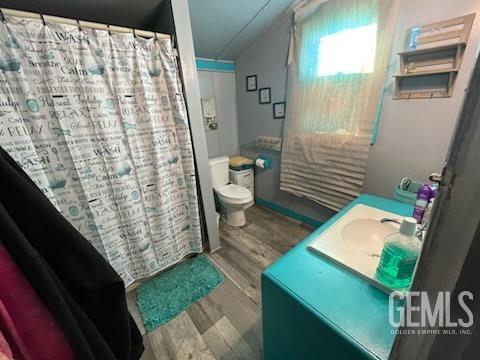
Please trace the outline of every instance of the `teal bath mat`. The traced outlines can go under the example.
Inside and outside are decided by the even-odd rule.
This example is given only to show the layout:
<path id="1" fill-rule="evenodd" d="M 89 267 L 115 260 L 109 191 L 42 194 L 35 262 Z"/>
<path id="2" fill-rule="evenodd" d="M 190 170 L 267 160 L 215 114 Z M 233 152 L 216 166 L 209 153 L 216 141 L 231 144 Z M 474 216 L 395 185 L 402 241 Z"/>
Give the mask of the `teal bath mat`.
<path id="1" fill-rule="evenodd" d="M 200 255 L 183 262 L 171 269 L 147 281 L 136 289 L 137 297 L 137 304 L 146 329 L 150 331 L 171 320 L 196 301 L 207 295 L 223 282 L 223 276 L 207 258 L 206 256 Z"/>

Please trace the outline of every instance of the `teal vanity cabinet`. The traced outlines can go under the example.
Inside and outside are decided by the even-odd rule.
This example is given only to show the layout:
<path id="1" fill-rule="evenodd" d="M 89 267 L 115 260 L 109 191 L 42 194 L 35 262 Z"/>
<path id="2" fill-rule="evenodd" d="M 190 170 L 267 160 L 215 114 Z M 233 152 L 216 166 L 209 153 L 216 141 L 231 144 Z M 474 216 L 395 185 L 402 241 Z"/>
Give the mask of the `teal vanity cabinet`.
<path id="1" fill-rule="evenodd" d="M 369 195 L 362 195 L 270 266 L 262 273 L 262 305 L 264 344 L 264 359 L 269 360 L 349 359 L 387 359 L 394 341 L 394 329 L 389 323 L 388 295 L 347 270 L 308 250 L 307 245 L 330 226 L 356 204 L 364 204 L 405 216 L 410 216 L 413 210 L 413 206 Z"/>

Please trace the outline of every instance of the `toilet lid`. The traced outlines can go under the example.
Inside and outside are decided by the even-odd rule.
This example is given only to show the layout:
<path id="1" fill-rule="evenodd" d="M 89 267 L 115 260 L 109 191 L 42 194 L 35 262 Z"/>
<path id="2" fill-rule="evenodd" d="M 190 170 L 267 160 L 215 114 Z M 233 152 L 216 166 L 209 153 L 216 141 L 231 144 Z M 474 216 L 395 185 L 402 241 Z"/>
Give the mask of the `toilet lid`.
<path id="1" fill-rule="evenodd" d="M 245 187 L 234 184 L 229 184 L 225 186 L 224 186 L 219 189 L 219 194 L 225 197 L 233 199 L 243 199 L 247 198 L 251 196 L 251 192 L 246 188 Z"/>

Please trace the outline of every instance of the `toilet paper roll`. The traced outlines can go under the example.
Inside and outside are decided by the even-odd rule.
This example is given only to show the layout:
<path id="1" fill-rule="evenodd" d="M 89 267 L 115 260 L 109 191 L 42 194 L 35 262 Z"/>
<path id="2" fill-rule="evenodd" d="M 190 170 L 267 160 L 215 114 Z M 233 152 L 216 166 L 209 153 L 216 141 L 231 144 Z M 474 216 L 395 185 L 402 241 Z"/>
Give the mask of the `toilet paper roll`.
<path id="1" fill-rule="evenodd" d="M 257 158 L 255 162 L 255 164 L 256 166 L 261 168 L 265 168 L 265 160 L 260 158 Z"/>

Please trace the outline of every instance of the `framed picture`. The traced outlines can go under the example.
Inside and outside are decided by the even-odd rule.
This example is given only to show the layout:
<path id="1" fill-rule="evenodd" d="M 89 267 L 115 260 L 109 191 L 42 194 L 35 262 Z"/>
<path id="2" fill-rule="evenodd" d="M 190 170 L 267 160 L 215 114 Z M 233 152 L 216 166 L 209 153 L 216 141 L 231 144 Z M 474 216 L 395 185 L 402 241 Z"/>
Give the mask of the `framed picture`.
<path id="1" fill-rule="evenodd" d="M 271 103 L 271 88 L 267 87 L 269 88 L 261 88 L 259 91 L 259 103 L 262 104 L 267 104 Z"/>
<path id="2" fill-rule="evenodd" d="M 285 117 L 285 111 L 286 103 L 284 102 L 273 103 L 273 115 L 274 119 L 286 118 Z"/>
<path id="3" fill-rule="evenodd" d="M 249 91 L 256 91 L 257 89 L 257 75 L 251 75 L 246 77 L 246 90 Z"/>

